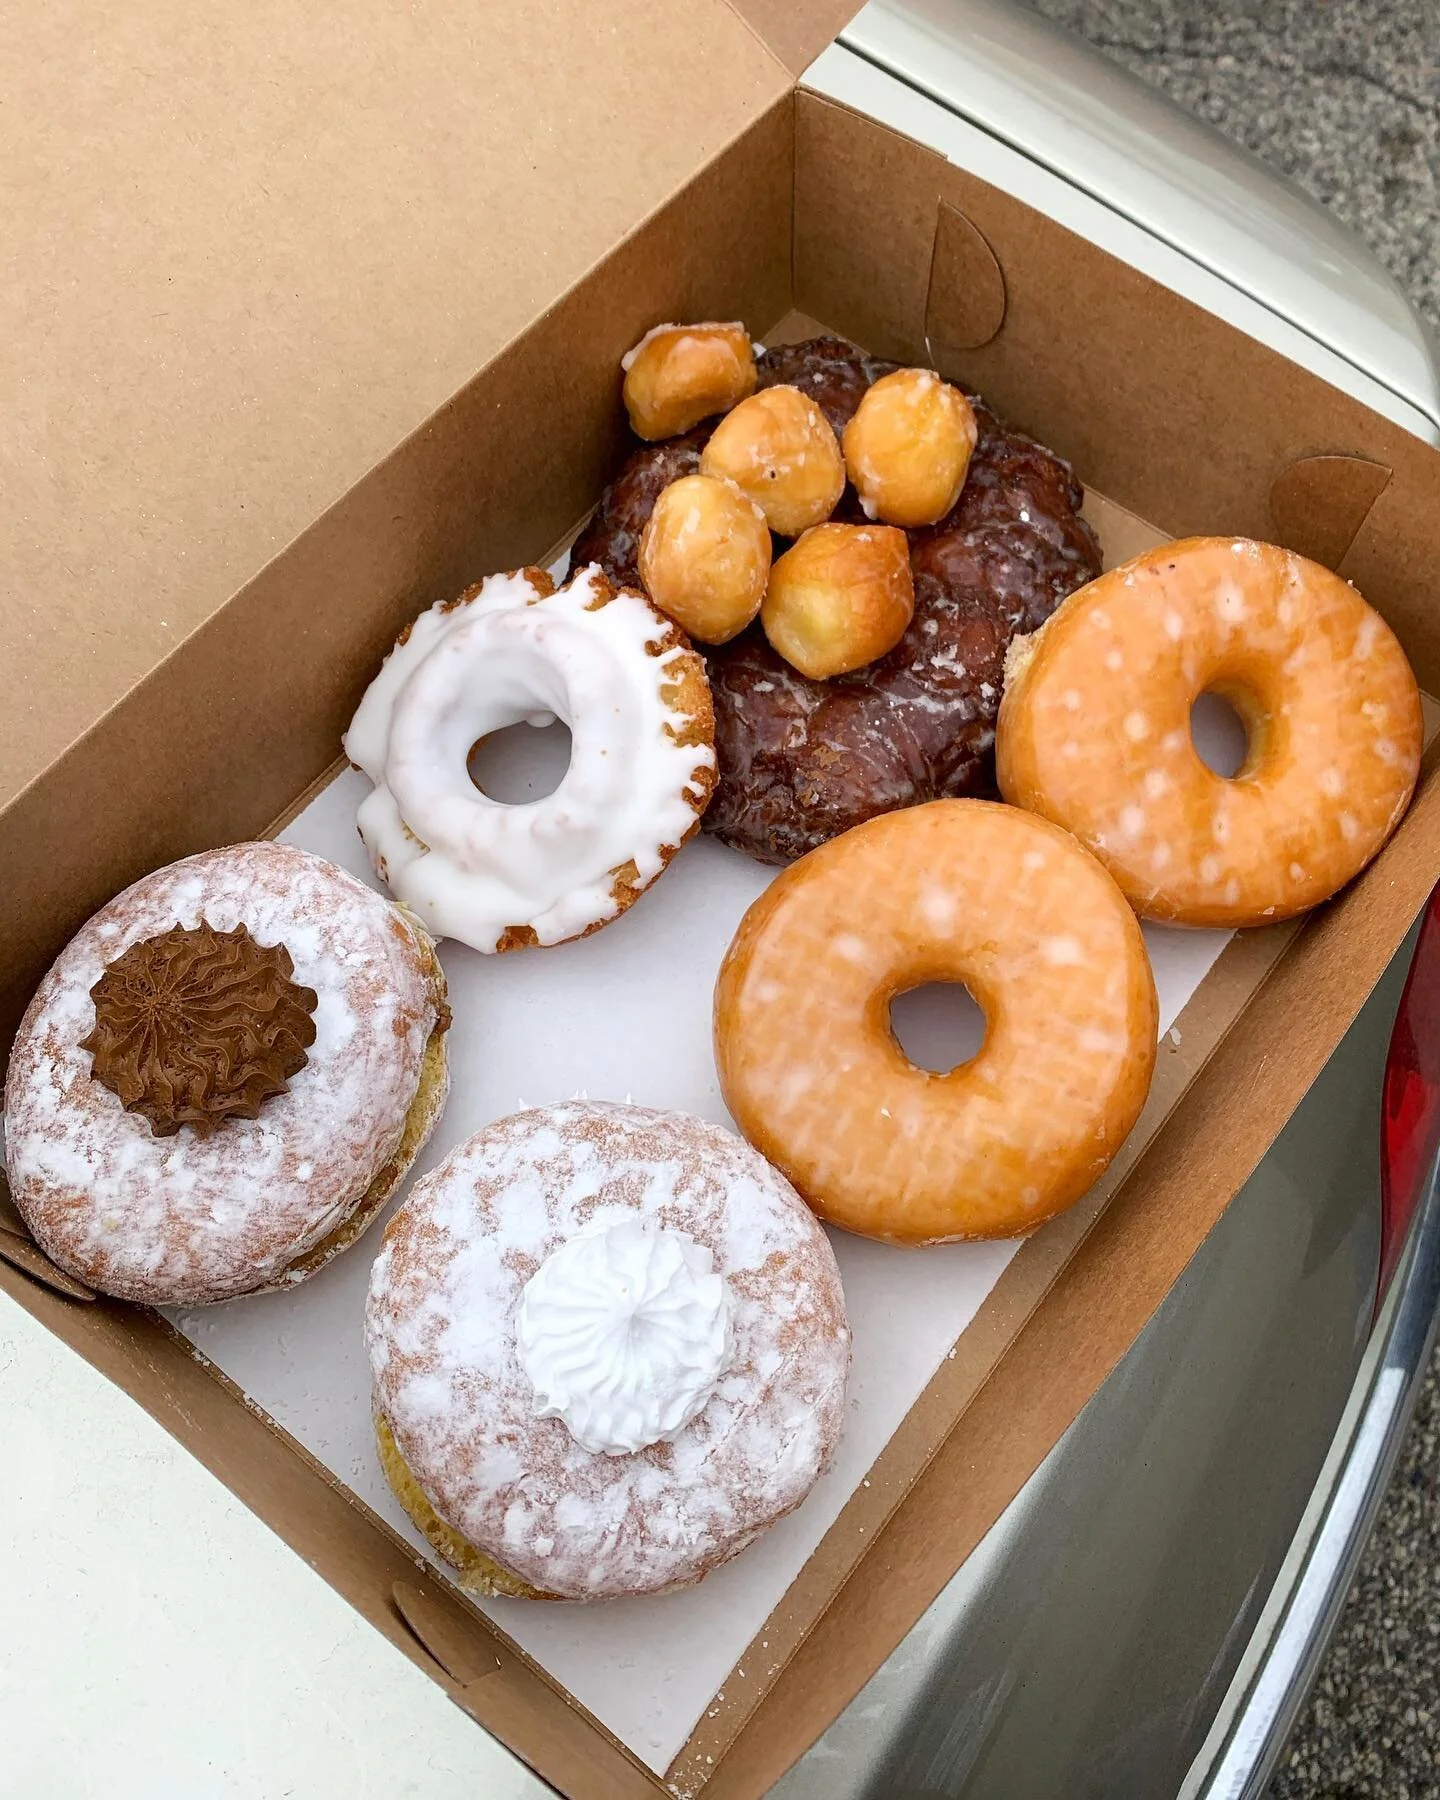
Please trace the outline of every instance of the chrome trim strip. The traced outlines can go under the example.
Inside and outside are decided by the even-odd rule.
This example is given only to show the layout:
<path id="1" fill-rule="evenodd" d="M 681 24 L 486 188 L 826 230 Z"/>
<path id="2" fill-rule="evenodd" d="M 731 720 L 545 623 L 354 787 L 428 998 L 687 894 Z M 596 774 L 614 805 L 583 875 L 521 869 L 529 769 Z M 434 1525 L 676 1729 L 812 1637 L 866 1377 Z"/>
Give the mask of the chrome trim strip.
<path id="1" fill-rule="evenodd" d="M 1352 1582 L 1390 1479 L 1440 1327 L 1440 1161 L 1437 1157 L 1402 1263 L 1377 1329 L 1378 1355 L 1365 1360 L 1371 1379 L 1338 1472 L 1273 1631 L 1212 1757 L 1203 1750 L 1181 1792 L 1194 1800 L 1260 1800 L 1308 1693 Z"/>

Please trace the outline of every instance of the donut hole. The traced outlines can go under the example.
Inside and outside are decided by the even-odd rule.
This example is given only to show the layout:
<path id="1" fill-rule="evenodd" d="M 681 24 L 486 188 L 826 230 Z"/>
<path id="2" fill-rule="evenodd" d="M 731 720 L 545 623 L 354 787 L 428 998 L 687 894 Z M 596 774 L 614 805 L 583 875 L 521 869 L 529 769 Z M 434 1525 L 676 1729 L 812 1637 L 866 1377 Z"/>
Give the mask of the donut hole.
<path id="1" fill-rule="evenodd" d="M 890 1028 L 900 1049 L 915 1068 L 945 1075 L 976 1057 L 983 1046 L 988 1026 L 984 1012 L 963 982 L 930 982 L 894 995 L 890 1003 Z"/>
<path id="2" fill-rule="evenodd" d="M 543 715 L 548 721 L 538 725 L 522 721 L 489 734 L 473 745 L 466 763 L 472 783 L 490 800 L 507 805 L 526 805 L 548 797 L 559 788 L 569 769 L 572 751 L 571 731 L 563 721 Z"/>
<path id="3" fill-rule="evenodd" d="M 1218 692 L 1205 691 L 1196 699 L 1191 709 L 1190 724 L 1192 738 L 1200 760 L 1214 773 L 1228 780 L 1236 777 L 1244 764 L 1249 750 L 1249 730 L 1241 713 L 1228 697 Z"/>

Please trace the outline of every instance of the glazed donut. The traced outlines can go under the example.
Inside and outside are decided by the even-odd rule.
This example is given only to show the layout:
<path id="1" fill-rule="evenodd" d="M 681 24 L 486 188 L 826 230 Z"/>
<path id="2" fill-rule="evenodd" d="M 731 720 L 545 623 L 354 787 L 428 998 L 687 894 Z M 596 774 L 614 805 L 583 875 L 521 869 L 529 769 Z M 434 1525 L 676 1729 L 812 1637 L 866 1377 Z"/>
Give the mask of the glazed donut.
<path id="1" fill-rule="evenodd" d="M 588 934 L 615 919 L 655 880 L 698 823 L 714 783 L 713 718 L 703 665 L 681 632 L 639 593 L 617 590 L 594 568 L 582 570 L 558 593 L 543 570 L 498 575 L 421 615 L 403 634 L 362 700 L 344 740 L 347 755 L 375 784 L 356 819 L 378 873 L 438 938 L 453 938 L 485 952 L 557 943 Z M 554 794 L 524 805 L 503 805 L 483 794 L 469 777 L 468 758 L 478 740 L 522 720 L 547 725 L 558 714 L 572 730 L 571 766 Z"/>
<path id="2" fill-rule="evenodd" d="M 389 1225 L 371 1275 L 366 1315 L 378 1445 L 387 1477 L 417 1526 L 471 1592 L 578 1600 L 662 1591 L 696 1582 L 800 1503 L 828 1464 L 842 1426 L 850 1343 L 836 1261 L 824 1233 L 787 1183 L 737 1137 L 696 1119 L 625 1106 L 575 1101 L 508 1116 L 485 1127 L 419 1182 Z"/>
<path id="3" fill-rule="evenodd" d="M 724 1099 L 742 1131 L 829 1224 L 892 1243 L 924 1244 L 1025 1234 L 1081 1197 L 1101 1175 L 1135 1122 L 1148 1092 L 1157 1050 L 1158 1003 L 1139 924 L 1104 868 L 1060 828 L 996 802 L 943 801 L 874 819 L 817 850 L 782 873 L 748 911 L 721 967 L 715 998 L 716 1057 Z M 931 981 L 965 984 L 986 1015 L 987 1032 L 979 1055 L 944 1075 L 910 1064 L 889 1027 L 891 999 Z"/>
<path id="4" fill-rule="evenodd" d="M 1406 809 L 1418 775 L 1423 733 L 1419 690 L 1403 651 L 1385 621 L 1338 575 L 1289 551 L 1254 541 L 1210 538 L 1171 543 L 1112 571 L 1071 597 L 1039 634 L 1015 645 L 1000 722 L 999 777 L 1005 798 L 1065 826 L 1102 859 L 1140 916 L 1182 924 L 1238 928 L 1291 917 L 1334 894 L 1378 853 Z M 1191 705 L 1205 691 L 1230 699 L 1248 727 L 1248 755 L 1233 780 L 1216 775 L 1200 760 L 1190 732 Z"/>
<path id="5" fill-rule="evenodd" d="M 412 918 L 336 866 L 288 845 L 258 841 L 200 854 L 144 877 L 83 925 L 42 982 L 15 1037 L 5 1093 L 6 1162 L 13 1199 L 39 1245 L 56 1265 L 102 1292 L 149 1305 L 199 1305 L 304 1280 L 356 1240 L 397 1188 L 429 1136 L 447 1096 L 445 983 L 429 938 Z"/>

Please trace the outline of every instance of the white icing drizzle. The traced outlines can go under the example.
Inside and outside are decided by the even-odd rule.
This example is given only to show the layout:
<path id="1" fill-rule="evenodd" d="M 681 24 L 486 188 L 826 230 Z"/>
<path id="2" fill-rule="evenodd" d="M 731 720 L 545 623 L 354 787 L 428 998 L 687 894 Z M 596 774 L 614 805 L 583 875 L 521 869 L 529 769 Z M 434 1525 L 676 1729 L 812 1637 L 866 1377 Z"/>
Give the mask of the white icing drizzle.
<path id="1" fill-rule="evenodd" d="M 706 1407 L 731 1355 L 730 1307 L 723 1277 L 715 1272 L 712 1251 L 686 1234 L 637 1216 L 582 1235 L 554 1250 L 523 1288 L 517 1315 L 517 1347 L 520 1364 L 534 1387 L 537 1417 L 562 1419 L 577 1443 L 594 1454 L 626 1455 L 672 1438 Z"/>
<path id="2" fill-rule="evenodd" d="M 492 952 L 508 929 L 530 927 L 541 944 L 559 943 L 616 914 L 615 874 L 633 861 L 641 887 L 654 878 L 693 826 L 706 794 L 696 774 L 714 766 L 713 749 L 677 741 L 689 718 L 666 700 L 689 650 L 680 642 L 653 654 L 672 629 L 641 594 L 610 591 L 593 564 L 554 595 L 541 595 L 528 573 L 492 576 L 460 603 L 437 606 L 419 617 L 367 690 L 344 741 L 347 754 L 376 785 L 357 813 L 359 831 L 382 878 L 434 933 Z M 563 718 L 572 733 L 571 765 L 555 793 L 525 805 L 503 805 L 476 789 L 466 765 L 476 741 L 524 719 Z"/>

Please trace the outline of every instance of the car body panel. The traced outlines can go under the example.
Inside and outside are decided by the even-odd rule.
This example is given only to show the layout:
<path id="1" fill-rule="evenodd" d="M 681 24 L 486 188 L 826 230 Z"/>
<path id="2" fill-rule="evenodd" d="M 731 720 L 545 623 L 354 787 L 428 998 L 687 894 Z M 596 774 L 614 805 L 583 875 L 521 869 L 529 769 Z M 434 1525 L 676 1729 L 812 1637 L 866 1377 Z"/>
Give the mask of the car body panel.
<path id="1" fill-rule="evenodd" d="M 1022 201 L 1338 387 L 1426 441 L 1440 444 L 1440 429 L 1429 414 L 1366 373 L 1353 359 L 1328 347 L 1252 298 L 1243 288 L 1197 262 L 1049 168 L 871 62 L 836 43 L 807 70 L 806 86 L 932 147 L 955 163 Z M 1440 382 L 1437 378 L 1435 410 L 1440 413 Z"/>

